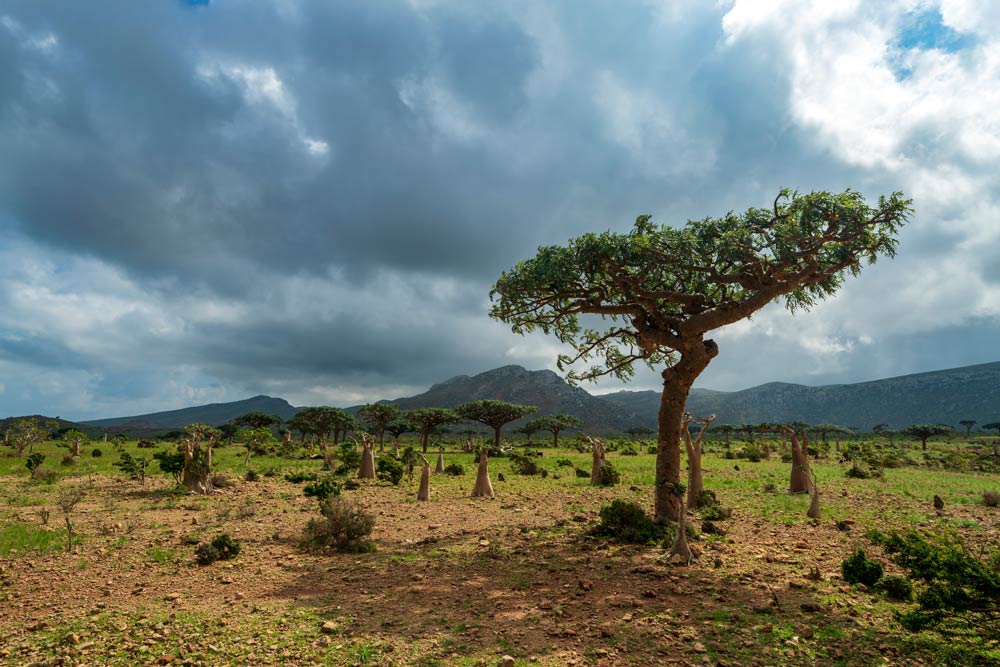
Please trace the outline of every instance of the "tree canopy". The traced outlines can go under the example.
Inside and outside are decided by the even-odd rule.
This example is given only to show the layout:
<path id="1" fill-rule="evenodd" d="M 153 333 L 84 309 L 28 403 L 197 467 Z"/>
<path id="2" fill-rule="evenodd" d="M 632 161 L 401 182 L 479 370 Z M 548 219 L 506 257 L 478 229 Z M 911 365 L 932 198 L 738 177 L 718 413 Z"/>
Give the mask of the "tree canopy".
<path id="1" fill-rule="evenodd" d="M 567 414 L 554 414 L 541 417 L 531 420 L 525 424 L 524 429 L 534 432 L 541 431 L 548 431 L 553 434 L 553 446 L 557 448 L 559 433 L 566 428 L 576 428 L 582 425 L 582 420 L 575 416 Z"/>
<path id="2" fill-rule="evenodd" d="M 404 413 L 404 418 L 418 426 L 422 451 L 427 452 L 429 434 L 438 426 L 459 422 L 462 417 L 455 410 L 437 407 L 411 409 Z"/>
<path id="3" fill-rule="evenodd" d="M 931 437 L 949 434 L 953 431 L 950 426 L 939 424 L 916 424 L 905 427 L 902 431 L 903 434 L 908 435 L 914 438 L 921 440 L 923 449 L 926 449 L 927 440 Z"/>
<path id="4" fill-rule="evenodd" d="M 911 213 L 910 202 L 897 192 L 870 207 L 859 192 L 801 194 L 782 189 L 769 208 L 752 208 L 743 213 L 691 221 L 682 227 L 654 226 L 649 215 L 639 216 L 630 232 L 589 233 L 569 241 L 565 246 L 541 246 L 536 255 L 502 274 L 491 292 L 492 316 L 509 324 L 515 333 L 543 332 L 554 335 L 574 352 L 557 358 L 561 370 L 578 361 L 588 364 L 582 371 L 568 370 L 569 381 L 610 375 L 625 380 L 633 376 L 636 362 L 666 367 L 660 414 L 656 504 L 658 517 L 676 519 L 680 508 L 680 421 L 691 384 L 718 353 L 718 345 L 704 334 L 746 318 L 779 297 L 790 310 L 806 309 L 838 290 L 846 275 L 858 275 L 863 264 L 896 254 L 896 235 Z"/>
<path id="5" fill-rule="evenodd" d="M 494 444 L 499 448 L 501 441 L 500 435 L 502 426 L 536 411 L 537 406 L 514 404 L 499 400 L 486 399 L 467 402 L 456 406 L 455 410 L 462 418 L 482 423 L 493 428 L 495 432 Z"/>
<path id="6" fill-rule="evenodd" d="M 262 411 L 253 411 L 232 419 L 231 423 L 237 426 L 254 429 L 271 426 L 282 423 L 283 419 L 275 414 L 260 412 Z"/>

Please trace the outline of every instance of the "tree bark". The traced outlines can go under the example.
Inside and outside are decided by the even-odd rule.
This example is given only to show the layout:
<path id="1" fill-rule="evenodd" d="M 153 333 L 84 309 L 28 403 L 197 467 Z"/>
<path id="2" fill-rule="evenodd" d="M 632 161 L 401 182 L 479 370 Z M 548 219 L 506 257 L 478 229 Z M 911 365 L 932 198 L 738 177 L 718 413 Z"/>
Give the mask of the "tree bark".
<path id="1" fill-rule="evenodd" d="M 601 481 L 601 470 L 606 461 L 606 448 L 603 441 L 597 438 L 589 438 L 591 443 L 592 455 L 591 485 L 600 485 Z"/>
<path id="2" fill-rule="evenodd" d="M 426 430 L 421 432 L 421 445 L 423 453 L 427 453 L 428 449 L 429 431 L 430 430 Z"/>
<path id="3" fill-rule="evenodd" d="M 803 442 L 800 444 L 793 430 L 789 435 L 791 441 L 792 465 L 790 476 L 790 481 L 789 492 L 794 494 L 799 493 L 808 493 L 811 487 L 810 478 L 810 472 L 808 454 L 808 441 L 807 437 L 803 432 Z"/>
<path id="4" fill-rule="evenodd" d="M 682 499 L 680 503 L 675 539 L 672 544 L 668 557 L 680 560 L 690 566 L 694 556 L 688 544 L 686 533 L 686 516 L 685 505 Z"/>
<path id="5" fill-rule="evenodd" d="M 715 417 L 713 414 L 711 417 L 707 418 L 694 442 L 692 440 L 689 428 L 689 420 L 683 420 L 683 431 L 688 460 L 687 508 L 698 508 L 700 504 L 700 499 L 703 489 L 702 459 L 703 451 L 703 439 L 706 432 Z"/>
<path id="6" fill-rule="evenodd" d="M 208 494 L 214 490 L 211 481 L 211 458 L 212 448 L 211 443 L 202 450 L 201 443 L 188 443 L 184 450 L 185 464 L 182 479 L 182 483 L 191 493 Z"/>
<path id="7" fill-rule="evenodd" d="M 358 475 L 360 479 L 376 479 L 373 445 L 368 439 L 364 439 L 362 443 L 363 448 Z"/>
<path id="8" fill-rule="evenodd" d="M 497 426 L 499 427 L 495 427 L 495 436 L 494 443 L 496 450 L 500 451 L 499 450 L 501 446 L 501 430 L 502 426 Z"/>
<path id="9" fill-rule="evenodd" d="M 699 335 L 692 345 L 679 352 L 681 356 L 678 362 L 661 373 L 664 382 L 658 419 L 658 441 L 656 462 L 655 501 L 655 520 L 662 522 L 679 520 L 682 497 L 679 487 L 681 466 L 680 445 L 681 420 L 690 389 L 696 379 L 718 353 L 718 346 L 713 340 L 705 340 Z"/>
<path id="10" fill-rule="evenodd" d="M 485 449 L 481 452 L 478 466 L 476 482 L 471 494 L 472 497 L 492 497 L 494 494 L 492 485 L 489 477 L 488 464 L 488 450 Z"/>
<path id="11" fill-rule="evenodd" d="M 417 496 L 417 501 L 429 501 L 429 489 L 430 467 L 428 460 L 422 456 L 423 462 L 419 489 Z"/>
<path id="12" fill-rule="evenodd" d="M 560 430 L 561 429 L 557 429 L 553 431 L 553 448 L 557 448 L 558 446 L 558 441 Z"/>
<path id="13" fill-rule="evenodd" d="M 439 452 L 435 468 L 435 473 L 443 473 L 445 468 L 444 463 L 443 456 L 443 452 Z"/>

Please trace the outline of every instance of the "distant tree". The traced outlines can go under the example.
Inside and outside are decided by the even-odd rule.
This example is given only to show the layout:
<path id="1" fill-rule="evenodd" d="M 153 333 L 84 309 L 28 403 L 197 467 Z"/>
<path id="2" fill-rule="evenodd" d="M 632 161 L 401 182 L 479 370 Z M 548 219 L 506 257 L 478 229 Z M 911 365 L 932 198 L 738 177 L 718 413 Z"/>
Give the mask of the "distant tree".
<path id="1" fill-rule="evenodd" d="M 819 435 L 824 445 L 828 445 L 828 435 L 833 434 L 842 435 L 851 434 L 850 430 L 843 426 L 832 424 L 819 424 L 808 427 L 806 430 Z"/>
<path id="2" fill-rule="evenodd" d="M 77 457 L 81 456 L 81 449 L 83 445 L 90 442 L 89 436 L 77 429 L 69 429 L 62 434 L 63 445 L 68 449 L 71 455 Z"/>
<path id="3" fill-rule="evenodd" d="M 982 424 L 982 428 L 989 430 L 996 430 L 1000 437 L 1000 422 L 991 422 L 993 423 Z"/>
<path id="4" fill-rule="evenodd" d="M 34 446 L 45 441 L 48 436 L 48 431 L 40 426 L 34 417 L 16 419 L 8 429 L 7 434 L 8 444 L 14 449 L 18 456 L 22 456 L 26 452 L 30 454 Z"/>
<path id="5" fill-rule="evenodd" d="M 235 438 L 239 431 L 239 426 L 234 423 L 226 423 L 219 426 L 218 429 L 220 432 L 220 442 L 224 442 L 231 445 L 234 442 Z"/>
<path id="6" fill-rule="evenodd" d="M 436 428 L 442 425 L 456 423 L 461 420 L 461 416 L 455 410 L 437 407 L 411 409 L 404 413 L 404 418 L 417 426 L 420 437 L 421 452 L 427 453 L 428 447 L 429 434 Z"/>
<path id="7" fill-rule="evenodd" d="M 231 423 L 239 427 L 255 429 L 274 426 L 283 422 L 282 418 L 274 414 L 257 411 L 253 411 L 232 419 Z"/>
<path id="8" fill-rule="evenodd" d="M 514 429 L 513 432 L 515 433 L 524 435 L 529 445 L 532 442 L 533 436 L 541 430 L 536 422 L 538 420 L 530 420 L 518 428 Z"/>
<path id="9" fill-rule="evenodd" d="M 325 463 L 327 467 L 331 467 L 332 455 L 327 447 L 332 433 L 334 445 L 338 444 L 340 435 L 356 428 L 356 420 L 350 413 L 343 409 L 326 406 L 303 407 L 289 422 L 292 427 L 300 431 L 303 435 L 303 441 L 306 434 L 315 436 Z"/>
<path id="10" fill-rule="evenodd" d="M 358 412 L 359 418 L 369 425 L 373 432 L 379 439 L 379 452 L 384 451 L 384 436 L 386 428 L 389 424 L 399 416 L 400 410 L 397 405 L 390 403 L 374 403 L 363 406 Z"/>
<path id="11" fill-rule="evenodd" d="M 387 425 L 385 430 L 393 437 L 393 451 L 398 453 L 399 439 L 404 434 L 418 431 L 419 430 L 417 425 L 405 419 L 395 419 Z"/>
<path id="12" fill-rule="evenodd" d="M 927 450 L 927 440 L 931 437 L 949 434 L 952 432 L 952 428 L 946 425 L 940 424 L 914 424 L 903 429 L 902 433 L 909 436 L 921 440 L 923 450 Z"/>
<path id="13" fill-rule="evenodd" d="M 567 428 L 579 428 L 582 424 L 582 420 L 572 415 L 566 414 L 555 414 L 545 416 L 532 420 L 525 424 L 525 428 L 533 427 L 537 431 L 548 431 L 553 434 L 553 447 L 558 447 L 558 438 L 561 431 Z"/>
<path id="14" fill-rule="evenodd" d="M 482 423 L 494 429 L 494 444 L 498 449 L 501 444 L 501 432 L 502 426 L 525 416 L 537 410 L 536 406 L 514 404 L 498 400 L 487 399 L 467 402 L 457 406 L 455 410 L 462 418 Z"/>
<path id="15" fill-rule="evenodd" d="M 873 427 L 873 432 L 883 437 L 886 437 L 890 442 L 890 444 L 894 444 L 894 439 L 898 432 L 897 430 L 890 428 L 888 424 L 879 424 Z"/>
<path id="16" fill-rule="evenodd" d="M 958 423 L 966 429 L 966 435 L 968 438 L 971 434 L 972 427 L 976 425 L 977 421 L 973 420 L 962 420 Z"/>
<path id="17" fill-rule="evenodd" d="M 725 423 L 714 426 L 711 430 L 715 432 L 721 433 L 724 435 L 726 447 L 730 445 L 730 438 L 732 434 L 737 432 L 738 425 Z"/>
<path id="18" fill-rule="evenodd" d="M 213 491 L 211 479 L 212 457 L 212 451 L 221 434 L 218 430 L 205 424 L 197 423 L 185 426 L 184 430 L 185 434 L 179 445 L 179 450 L 184 456 L 184 469 L 182 477 L 182 483 L 191 493 L 207 494 Z"/>
<path id="19" fill-rule="evenodd" d="M 534 258 L 521 262 L 501 276 L 491 292 L 493 317 L 511 324 L 515 334 L 540 330 L 573 347 L 576 354 L 559 356 L 559 367 L 596 358 L 598 363 L 580 373 L 570 372 L 567 378 L 593 380 L 605 374 L 628 380 L 637 361 L 653 367 L 664 365 L 655 480 L 656 519 L 677 521 L 680 513 L 680 425 L 690 387 L 719 351 L 716 341 L 706 338 L 707 333 L 747 318 L 771 302 L 783 298 L 789 310 L 806 309 L 837 291 L 847 273 L 858 275 L 863 264 L 895 253 L 897 232 L 910 215 L 910 203 L 898 192 L 870 207 L 858 192 L 800 194 L 783 189 L 770 208 L 688 222 L 684 227 L 653 226 L 648 215 L 639 216 L 631 233 L 586 234 L 562 246 L 541 247 Z M 602 331 L 582 327 L 579 315 L 597 315 L 593 321 L 608 323 Z"/>
<path id="20" fill-rule="evenodd" d="M 649 428 L 648 426 L 637 425 L 625 428 L 625 433 L 633 437 L 638 438 L 645 436 L 651 435 L 656 433 L 655 429 Z"/>
<path id="21" fill-rule="evenodd" d="M 244 462 L 244 466 L 248 465 L 252 454 L 263 455 L 273 451 L 276 441 L 275 437 L 269 425 L 264 425 L 240 431 L 239 436 L 246 449 L 246 454 Z"/>

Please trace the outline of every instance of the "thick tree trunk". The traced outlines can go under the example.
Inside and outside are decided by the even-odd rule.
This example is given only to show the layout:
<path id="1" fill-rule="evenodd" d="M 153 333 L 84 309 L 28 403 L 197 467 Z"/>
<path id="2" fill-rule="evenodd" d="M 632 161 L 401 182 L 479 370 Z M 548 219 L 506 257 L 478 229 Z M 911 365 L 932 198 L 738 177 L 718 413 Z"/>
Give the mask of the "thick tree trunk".
<path id="1" fill-rule="evenodd" d="M 429 501 L 429 489 L 430 467 L 429 463 L 425 458 L 421 474 L 420 484 L 417 496 L 417 501 Z"/>
<path id="2" fill-rule="evenodd" d="M 421 447 L 423 453 L 427 453 L 428 449 L 429 431 L 423 431 L 421 434 Z"/>
<path id="3" fill-rule="evenodd" d="M 481 452 L 478 466 L 476 482 L 471 494 L 472 497 L 491 497 L 494 495 L 492 485 L 489 477 L 488 462 L 488 450 L 485 449 Z M 499 428 L 497 431 L 499 435 Z"/>
<path id="4" fill-rule="evenodd" d="M 445 468 L 444 463 L 443 456 L 443 452 L 439 452 L 435 468 L 435 473 L 443 473 Z"/>
<path id="5" fill-rule="evenodd" d="M 374 455 L 372 443 L 368 440 L 364 440 L 358 476 L 361 479 L 376 479 L 375 468 Z"/>
<path id="6" fill-rule="evenodd" d="M 803 441 L 801 446 L 795 434 L 791 432 L 790 437 L 792 445 L 792 467 L 790 475 L 790 481 L 789 492 L 794 494 L 797 493 L 808 493 L 811 487 L 810 478 L 810 472 L 808 456 L 808 443 L 807 436 L 803 433 Z"/>
<path id="7" fill-rule="evenodd" d="M 820 519 L 820 506 L 818 489 L 814 487 L 810 504 L 807 514 L 808 518 L 816 519 Z"/>
<path id="8" fill-rule="evenodd" d="M 686 401 L 691 387 L 696 379 L 718 353 L 718 347 L 712 339 L 703 341 L 699 338 L 687 349 L 680 351 L 679 362 L 661 372 L 664 382 L 658 419 L 658 441 L 655 474 L 655 520 L 660 521 L 678 521 L 683 496 L 678 487 L 681 469 L 680 429 Z"/>
<path id="9" fill-rule="evenodd" d="M 496 450 L 500 451 L 499 450 L 501 446 L 501 430 L 502 426 L 497 426 L 499 427 L 495 427 L 495 436 L 494 443 Z"/>
<path id="10" fill-rule="evenodd" d="M 557 448 L 558 446 L 558 441 L 560 430 L 558 429 L 553 431 L 553 448 Z"/>
<path id="11" fill-rule="evenodd" d="M 604 443 L 599 439 L 595 438 L 591 438 L 592 459 L 591 482 L 592 485 L 601 485 L 601 470 L 605 464 L 606 460 L 606 449 Z"/>
<path id="12" fill-rule="evenodd" d="M 214 490 L 211 482 L 212 444 L 207 445 L 203 450 L 200 443 L 190 443 L 185 446 L 184 451 L 185 464 L 182 477 L 182 483 L 189 492 L 201 494 L 209 494 Z"/>
<path id="13" fill-rule="evenodd" d="M 667 558 L 690 565 L 694 557 L 687 540 L 686 530 L 687 524 L 686 518 L 685 503 L 681 501 L 679 509 L 679 517 L 677 523 L 676 534 Z"/>

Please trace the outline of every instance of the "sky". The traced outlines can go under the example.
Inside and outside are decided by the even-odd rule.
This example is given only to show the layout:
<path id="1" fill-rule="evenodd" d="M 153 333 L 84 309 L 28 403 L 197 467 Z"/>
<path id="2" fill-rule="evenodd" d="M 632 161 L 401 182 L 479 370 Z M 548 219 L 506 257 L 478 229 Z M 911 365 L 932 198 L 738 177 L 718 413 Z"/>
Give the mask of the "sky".
<path id="1" fill-rule="evenodd" d="M 127 415 L 267 394 L 301 405 L 346 405 L 419 393 L 435 382 L 508 364 L 554 369 L 560 346 L 542 334 L 522 338 L 488 316 L 489 290 L 501 272 L 545 246 L 591 231 L 627 231 L 640 213 L 666 225 L 770 204 L 779 189 L 859 191 L 871 199 L 901 189 L 917 211 L 900 236 L 897 258 L 866 268 L 826 302 L 793 316 L 779 303 L 713 334 L 721 350 L 697 386 L 729 391 L 767 382 L 844 383 L 1000 360 L 1000 3 L 984 0 L 519 1 L 415 0 L 352 2 L 294 0 L 6 1 L 0 5 L 0 416 L 35 413 L 82 419 Z M 659 372 L 642 369 L 625 389 L 658 388 Z M 585 386 L 598 393 L 624 388 L 615 380 Z"/>

